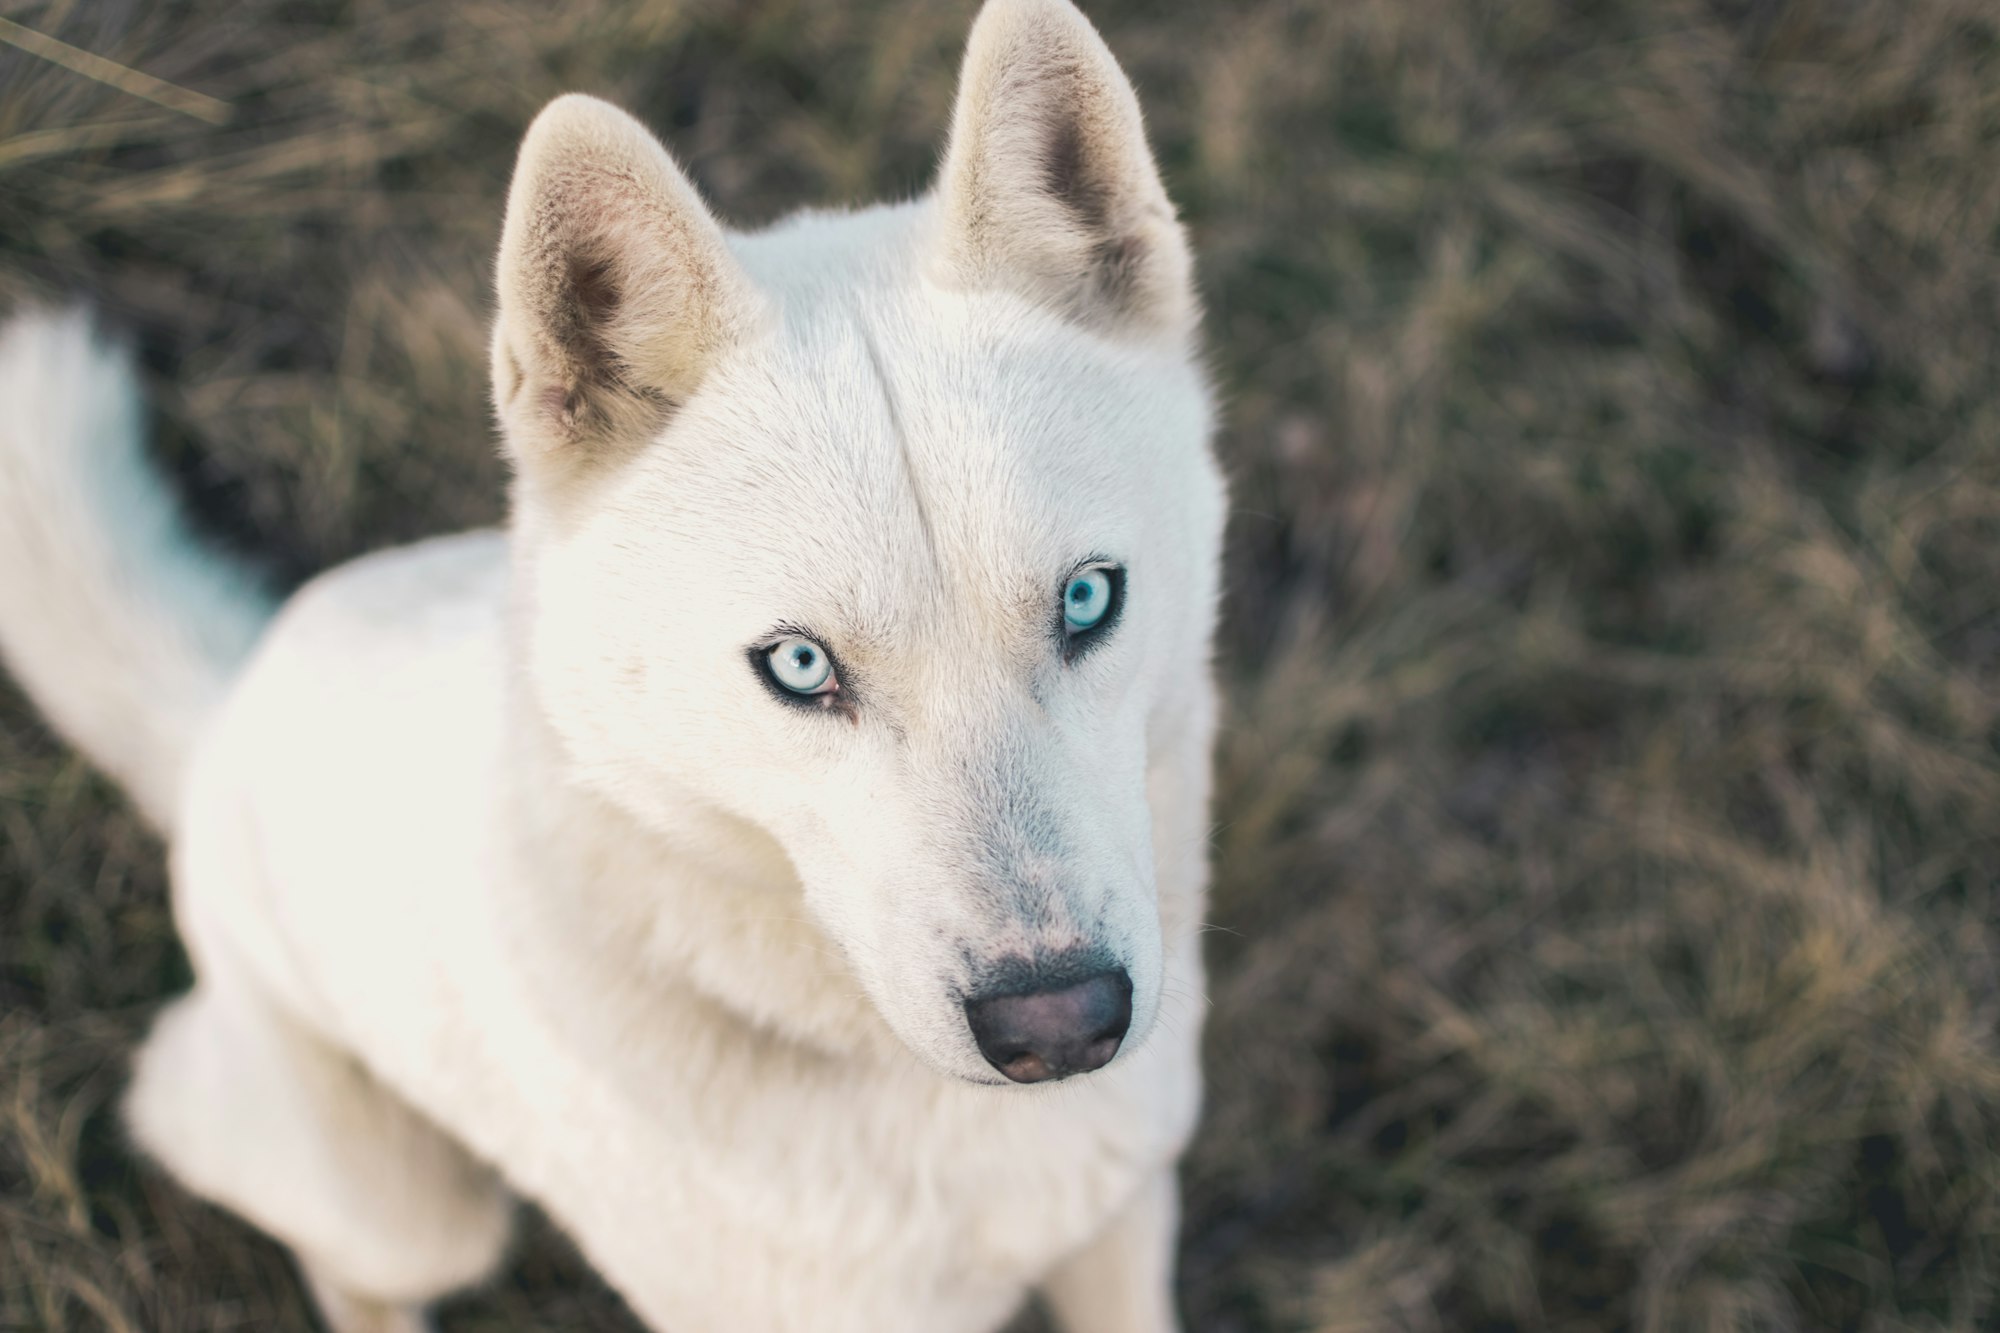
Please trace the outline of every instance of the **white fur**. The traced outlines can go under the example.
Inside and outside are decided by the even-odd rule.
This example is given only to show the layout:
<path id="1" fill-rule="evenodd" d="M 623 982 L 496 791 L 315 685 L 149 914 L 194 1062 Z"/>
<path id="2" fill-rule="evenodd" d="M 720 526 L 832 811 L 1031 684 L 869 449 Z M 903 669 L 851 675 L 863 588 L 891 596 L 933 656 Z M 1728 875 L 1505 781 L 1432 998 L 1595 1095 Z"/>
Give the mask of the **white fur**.
<path id="1" fill-rule="evenodd" d="M 0 330 L 0 656 L 54 722 L 123 785 L 158 828 L 169 825 L 186 758 L 197 735 L 268 618 L 270 606 L 250 577 L 194 542 L 171 495 L 144 457 L 141 398 L 123 354 L 95 339 L 85 314 L 71 312 L 19 318 Z"/>
<path id="2" fill-rule="evenodd" d="M 1116 63 L 1066 0 L 991 0 L 975 29 L 940 198 L 848 215 L 805 215 L 758 235 L 726 234 L 653 139 L 621 112 L 581 97 L 554 103 L 523 142 L 501 253 L 494 392 L 517 478 L 510 531 L 450 537 L 366 558 L 320 578 L 285 605 L 182 770 L 155 756 L 149 800 L 184 786 L 172 832 L 177 917 L 199 980 L 164 1016 L 140 1058 L 129 1113 L 138 1139 L 186 1184 L 292 1244 L 338 1333 L 419 1327 L 424 1304 L 491 1271 L 505 1243 L 510 1189 L 541 1203 L 650 1326 L 679 1333 L 975 1333 L 996 1328 L 1038 1286 L 1071 1333 L 1163 1333 L 1172 1328 L 1173 1167 L 1197 1115 L 1201 908 L 1213 695 L 1207 667 L 1223 507 L 1203 382 L 1192 362 L 1186 258 Z M 1133 978 L 1133 1027 L 1110 1066 L 1049 1088 L 1006 1085 L 977 1053 L 961 1002 L 991 968 L 1082 947 L 1114 957 Z M 131 660 L 81 661 L 145 622 L 84 569 L 99 627 L 65 640 L 83 684 L 24 669 L 29 686 L 93 755 L 123 763 L 94 712 L 152 702 Z M 811 714 L 774 699 L 748 655 L 780 625 L 806 626 L 838 654 L 852 710 Z M 14 585 L 129 539 L 81 510 L 0 569 L 0 636 L 56 644 Z M 1094 652 L 1066 662 L 1055 637 L 1062 580 L 1087 557 L 1128 569 L 1124 617 Z M 24 385 L 29 419 L 61 415 L 76 378 L 22 377 L 18 364 L 83 339 L 75 321 L 23 320 L 0 342 L 0 382 Z M 1059 170 L 1032 165 L 1053 135 Z"/>

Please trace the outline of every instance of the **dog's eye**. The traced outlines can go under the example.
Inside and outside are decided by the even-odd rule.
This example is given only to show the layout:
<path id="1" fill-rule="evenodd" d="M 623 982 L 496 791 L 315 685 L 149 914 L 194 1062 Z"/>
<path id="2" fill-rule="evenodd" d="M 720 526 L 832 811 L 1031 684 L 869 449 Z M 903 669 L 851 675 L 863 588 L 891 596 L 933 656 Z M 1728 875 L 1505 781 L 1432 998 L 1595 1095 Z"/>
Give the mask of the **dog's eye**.
<path id="1" fill-rule="evenodd" d="M 1118 618 L 1124 590 L 1124 571 L 1120 566 L 1104 564 L 1082 568 L 1071 574 L 1062 587 L 1062 629 L 1066 658 L 1072 660 L 1108 631 Z"/>
<path id="2" fill-rule="evenodd" d="M 1072 632 L 1091 629 L 1101 622 L 1110 608 L 1113 590 L 1110 573 L 1101 567 L 1080 572 L 1069 581 L 1064 594 L 1064 618 L 1066 627 Z"/>
<path id="3" fill-rule="evenodd" d="M 801 636 L 789 636 L 772 645 L 765 654 L 766 670 L 771 679 L 785 690 L 800 696 L 816 696 L 829 694 L 838 689 L 830 656 L 819 644 Z"/>

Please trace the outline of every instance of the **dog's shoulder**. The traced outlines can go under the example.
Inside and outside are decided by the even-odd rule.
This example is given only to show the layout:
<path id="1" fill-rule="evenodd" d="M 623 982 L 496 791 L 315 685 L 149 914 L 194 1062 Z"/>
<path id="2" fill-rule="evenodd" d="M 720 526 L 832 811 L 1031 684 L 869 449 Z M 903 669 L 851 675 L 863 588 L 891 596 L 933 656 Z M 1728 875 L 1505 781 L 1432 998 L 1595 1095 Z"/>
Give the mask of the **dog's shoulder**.
<path id="1" fill-rule="evenodd" d="M 198 755 L 197 769 L 205 774 L 227 773 L 227 785 L 261 792 L 274 800 L 291 787 L 380 786 L 371 773 L 406 771 L 448 753 L 489 748 L 498 734 L 508 568 L 505 536 L 496 532 L 473 532 L 376 552 L 319 575 L 289 598 L 242 674 Z M 318 757 L 310 766 L 298 761 L 307 752 Z"/>
<path id="2" fill-rule="evenodd" d="M 508 569 L 506 536 L 498 530 L 475 530 L 374 552 L 333 568 L 306 583 L 287 601 L 273 629 L 274 638 L 323 640 L 327 635 L 358 643 L 387 638 L 414 639 L 460 630 L 488 619 L 504 602 Z"/>

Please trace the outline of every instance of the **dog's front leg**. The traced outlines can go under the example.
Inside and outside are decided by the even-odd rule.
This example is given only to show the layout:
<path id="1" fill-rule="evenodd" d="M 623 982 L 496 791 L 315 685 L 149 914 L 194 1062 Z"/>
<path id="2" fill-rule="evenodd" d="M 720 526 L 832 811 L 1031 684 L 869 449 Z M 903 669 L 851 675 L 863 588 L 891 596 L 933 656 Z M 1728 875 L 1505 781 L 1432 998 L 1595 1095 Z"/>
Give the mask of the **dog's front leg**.
<path id="1" fill-rule="evenodd" d="M 1062 1333 L 1176 1333 L 1180 1326 L 1174 1307 L 1173 1281 L 1180 1191 L 1171 1165 L 1152 1178 L 1095 1239 L 1063 1262 L 1044 1282 L 1043 1295 Z"/>

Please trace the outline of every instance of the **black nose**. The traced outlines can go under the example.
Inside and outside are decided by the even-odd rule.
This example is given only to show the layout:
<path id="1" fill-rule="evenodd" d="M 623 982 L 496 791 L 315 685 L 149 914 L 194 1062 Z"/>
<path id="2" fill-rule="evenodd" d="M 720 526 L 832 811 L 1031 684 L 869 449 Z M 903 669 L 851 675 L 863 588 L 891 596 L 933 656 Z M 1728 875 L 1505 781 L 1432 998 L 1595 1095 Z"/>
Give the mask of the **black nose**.
<path id="1" fill-rule="evenodd" d="M 1127 972 L 1116 967 L 1059 987 L 1023 993 L 993 995 L 967 1000 L 965 1006 L 972 1031 L 983 1055 L 997 1069 L 1015 1083 L 1035 1083 L 1099 1069 L 1116 1055 L 1130 1022 L 1132 985 Z"/>

